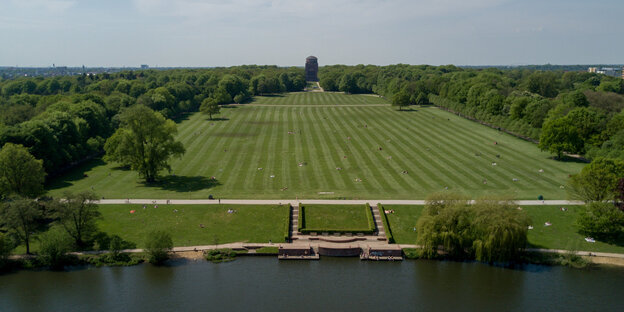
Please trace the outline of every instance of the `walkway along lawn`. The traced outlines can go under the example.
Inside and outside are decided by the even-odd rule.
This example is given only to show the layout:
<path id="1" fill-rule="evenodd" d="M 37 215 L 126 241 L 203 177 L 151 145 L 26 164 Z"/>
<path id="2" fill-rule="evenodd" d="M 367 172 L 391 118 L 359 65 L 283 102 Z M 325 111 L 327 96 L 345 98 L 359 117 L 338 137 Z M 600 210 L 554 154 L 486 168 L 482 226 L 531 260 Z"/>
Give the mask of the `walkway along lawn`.
<path id="1" fill-rule="evenodd" d="M 579 213 L 584 208 L 581 206 L 565 206 L 566 211 L 562 211 L 559 206 L 523 206 L 521 207 L 532 220 L 533 229 L 528 231 L 529 247 L 533 248 L 554 249 L 560 249 L 578 251 L 590 251 L 601 252 L 624 253 L 624 246 L 618 246 L 600 242 L 590 243 L 585 241 L 584 236 L 578 233 L 578 228 L 575 223 Z M 414 229 L 416 223 L 422 212 L 424 206 L 412 206 L 384 205 L 384 210 L 394 210 L 394 213 L 386 214 L 396 243 L 399 244 L 416 244 L 417 237 L 417 233 Z M 550 227 L 545 225 L 546 221 L 550 223 Z"/>
<path id="2" fill-rule="evenodd" d="M 382 98 L 339 94 L 307 93 L 257 99 L 266 104 L 282 101 L 291 105 L 260 106 L 246 105 L 223 108 L 218 120 L 210 120 L 203 114 L 193 114 L 178 124 L 178 138 L 187 150 L 183 158 L 171 160 L 172 174 L 163 171 L 159 182 L 151 184 L 144 183 L 135 172 L 96 160 L 55 179 L 48 186 L 50 196 L 61 196 L 64 191 L 92 191 L 106 198 L 207 199 L 211 194 L 216 198 L 247 199 L 407 199 L 422 198 L 445 189 L 463 193 L 475 198 L 487 194 L 498 194 L 519 199 L 536 199 L 541 194 L 547 199 L 566 199 L 565 185 L 569 175 L 580 171 L 584 164 L 551 160 L 549 153 L 541 152 L 535 145 L 433 107 L 417 108 L 399 112 L 393 107 L 368 104 L 363 99 L 382 102 Z M 343 106 L 339 103 L 363 103 L 359 107 Z M 330 105 L 303 105 L 307 103 L 324 103 Z"/>
<path id="3" fill-rule="evenodd" d="M 99 228 L 110 235 L 117 234 L 125 240 L 136 243 L 137 248 L 143 248 L 148 233 L 154 230 L 168 230 L 172 235 L 174 246 L 187 246 L 219 244 L 234 242 L 266 243 L 270 241 L 274 243 L 285 242 L 284 234 L 289 213 L 289 206 L 233 205 L 156 205 L 146 205 L 145 210 L 142 205 L 132 204 L 128 205 L 99 205 L 103 216 L 99 223 Z"/>

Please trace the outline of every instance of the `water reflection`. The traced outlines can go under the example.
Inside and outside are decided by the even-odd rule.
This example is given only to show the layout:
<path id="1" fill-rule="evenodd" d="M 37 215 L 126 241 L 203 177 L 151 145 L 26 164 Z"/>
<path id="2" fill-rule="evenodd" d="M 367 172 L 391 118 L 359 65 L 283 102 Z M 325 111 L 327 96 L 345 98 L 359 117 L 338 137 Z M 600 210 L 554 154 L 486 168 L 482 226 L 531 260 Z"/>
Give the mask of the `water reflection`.
<path id="1" fill-rule="evenodd" d="M 319 261 L 279 261 L 273 258 L 249 257 L 226 263 L 214 264 L 202 261 L 177 262 L 165 267 L 146 265 L 132 267 L 85 269 L 68 272 L 21 272 L 0 276 L 0 311 L 48 310 L 55 311 L 75 311 L 148 310 L 168 311 L 191 310 L 232 310 L 278 311 L 285 310 L 312 311 L 384 311 L 388 310 L 417 311 L 499 310 L 504 311 L 537 310 L 587 310 L 616 311 L 624 310 L 624 303 L 617 295 L 617 290 L 624 288 L 624 270 L 618 268 L 590 270 L 578 270 L 559 267 L 532 267 L 510 269 L 474 263 L 423 261 L 385 262 L 363 262 L 356 259 L 324 258 Z"/>

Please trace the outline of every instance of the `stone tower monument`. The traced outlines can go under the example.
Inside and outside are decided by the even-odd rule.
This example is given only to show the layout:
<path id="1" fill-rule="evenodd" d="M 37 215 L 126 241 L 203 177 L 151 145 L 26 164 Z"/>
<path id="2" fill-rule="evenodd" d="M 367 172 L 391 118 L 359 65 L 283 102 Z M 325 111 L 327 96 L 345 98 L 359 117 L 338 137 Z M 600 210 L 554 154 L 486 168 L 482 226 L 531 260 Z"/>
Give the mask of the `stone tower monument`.
<path id="1" fill-rule="evenodd" d="M 305 69 L 305 73 L 306 81 L 311 81 L 315 82 L 319 81 L 317 76 L 318 70 L 318 61 L 317 57 L 313 56 L 310 56 L 306 58 Z"/>

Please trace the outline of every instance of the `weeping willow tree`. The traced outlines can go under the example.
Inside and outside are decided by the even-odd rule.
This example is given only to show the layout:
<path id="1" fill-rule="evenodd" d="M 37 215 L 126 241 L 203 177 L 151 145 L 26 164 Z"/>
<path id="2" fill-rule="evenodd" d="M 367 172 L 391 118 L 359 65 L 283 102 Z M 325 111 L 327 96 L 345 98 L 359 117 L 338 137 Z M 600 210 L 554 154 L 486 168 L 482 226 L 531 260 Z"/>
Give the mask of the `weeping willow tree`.
<path id="1" fill-rule="evenodd" d="M 513 201 L 497 199 L 484 199 L 478 200 L 471 204 L 464 196 L 453 194 L 436 194 L 427 199 L 423 213 L 417 222 L 418 238 L 417 243 L 422 246 L 423 257 L 433 258 L 442 253 L 451 258 L 458 259 L 474 259 L 484 262 L 507 262 L 516 259 L 527 242 L 527 231 L 529 220 Z"/>
<path id="2" fill-rule="evenodd" d="M 428 196 L 424 211 L 417 223 L 418 235 L 418 244 L 422 246 L 423 250 L 423 256 L 429 258 L 437 257 L 440 252 L 444 252 L 449 256 L 455 258 L 467 258 L 466 250 L 471 244 L 471 240 L 470 221 L 472 218 L 468 199 L 462 195 L 450 193 L 439 193 Z"/>
<path id="3" fill-rule="evenodd" d="M 507 262 L 518 258 L 520 253 L 527 243 L 527 234 L 530 221 L 524 212 L 518 209 L 516 204 L 511 201 L 489 200 L 479 200 L 471 207 L 475 214 L 472 226 L 474 233 L 473 249 L 475 259 L 482 262 Z"/>

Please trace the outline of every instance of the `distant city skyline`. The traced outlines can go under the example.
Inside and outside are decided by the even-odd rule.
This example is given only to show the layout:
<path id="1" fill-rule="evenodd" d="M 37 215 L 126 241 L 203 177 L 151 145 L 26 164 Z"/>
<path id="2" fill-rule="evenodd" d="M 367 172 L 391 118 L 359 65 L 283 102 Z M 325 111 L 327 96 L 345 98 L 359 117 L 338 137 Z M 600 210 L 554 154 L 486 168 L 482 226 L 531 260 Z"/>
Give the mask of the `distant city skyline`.
<path id="1" fill-rule="evenodd" d="M 584 1 L 578 0 L 474 0 L 470 1 L 454 0 L 393 0 L 384 1 L 362 0 L 277 0 L 273 1 L 261 0 L 108 0 L 0 0 L 0 66 L 44 67 L 53 65 L 75 67 L 139 67 L 142 63 L 154 67 L 208 67 L 250 64 L 288 66 L 303 66 L 306 56 L 318 56 L 320 66 L 335 64 L 368 64 L 383 65 L 400 63 L 441 65 L 445 64 L 466 65 L 585 64 L 622 64 L 624 47 L 621 37 L 621 14 L 624 10 L 624 2 L 613 0 Z"/>

